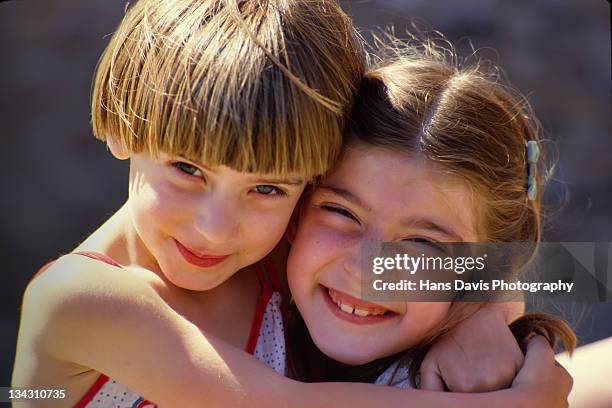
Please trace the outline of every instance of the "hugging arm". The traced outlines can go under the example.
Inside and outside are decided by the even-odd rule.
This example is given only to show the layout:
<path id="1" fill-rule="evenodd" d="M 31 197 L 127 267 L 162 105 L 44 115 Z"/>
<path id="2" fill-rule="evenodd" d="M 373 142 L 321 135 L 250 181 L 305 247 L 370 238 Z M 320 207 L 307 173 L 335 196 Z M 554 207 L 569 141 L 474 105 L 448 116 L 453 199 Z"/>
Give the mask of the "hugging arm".
<path id="1" fill-rule="evenodd" d="M 432 408 L 441 407 L 468 408 L 489 407 L 503 408 L 510 407 L 567 408 L 567 396 L 572 386 L 572 380 L 566 370 L 555 362 L 553 351 L 546 340 L 540 336 L 535 336 L 530 341 L 527 347 L 527 353 L 523 367 L 514 380 L 511 388 L 499 391 L 480 393 L 465 393 L 439 392 L 420 390 L 404 390 L 389 388 L 383 392 L 376 390 L 358 389 L 350 390 L 359 398 L 352 403 L 352 407 L 391 406 L 401 406 L 402 393 L 404 393 L 405 407 L 425 407 Z M 343 392 L 336 388 L 329 389 L 322 388 L 330 384 L 308 384 L 308 386 L 321 387 L 315 389 L 319 394 L 321 399 L 328 401 L 342 401 L 343 395 L 335 392 Z M 375 390 L 377 393 L 375 399 L 376 403 L 371 402 Z"/>
<path id="2" fill-rule="evenodd" d="M 507 325 L 524 313 L 524 301 L 514 302 L 490 302 L 481 307 L 476 304 L 466 306 L 466 318 L 451 331 L 436 341 L 425 357 L 421 366 L 421 385 L 423 389 L 438 391 L 446 389 L 456 392 L 482 392 L 498 390 L 509 387 L 523 363 L 523 354 L 515 338 Z"/>
<path id="3" fill-rule="evenodd" d="M 48 358 L 84 368 L 92 368 L 113 378 L 162 406 L 182 406 L 285 407 L 327 407 L 331 402 L 339 406 L 368 407 L 385 405 L 389 407 L 424 406 L 490 407 L 494 401 L 496 407 L 555 407 L 552 394 L 564 399 L 563 376 L 556 372 L 548 355 L 553 353 L 547 345 L 537 345 L 541 352 L 532 356 L 527 372 L 532 380 L 516 383 L 514 388 L 497 392 L 478 394 L 459 394 L 400 389 L 368 384 L 333 383 L 305 384 L 280 376 L 248 354 L 202 331 L 172 310 L 154 291 L 125 269 L 108 268 L 100 263 L 69 256 L 63 258 L 29 285 L 24 302 L 24 315 L 38 314 L 38 318 L 27 322 L 23 329 L 36 338 L 35 342 Z M 533 390 L 538 387 L 546 387 L 547 406 Z M 25 372 L 17 381 L 28 381 Z"/>

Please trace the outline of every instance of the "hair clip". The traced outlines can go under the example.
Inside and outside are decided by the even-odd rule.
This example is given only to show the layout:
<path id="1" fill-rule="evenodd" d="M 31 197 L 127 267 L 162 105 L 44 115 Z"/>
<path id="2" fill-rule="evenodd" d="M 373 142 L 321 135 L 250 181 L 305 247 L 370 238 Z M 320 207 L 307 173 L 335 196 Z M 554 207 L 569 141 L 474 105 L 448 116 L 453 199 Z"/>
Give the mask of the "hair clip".
<path id="1" fill-rule="evenodd" d="M 526 147 L 526 155 L 528 166 L 527 196 L 531 200 L 535 200 L 537 196 L 537 182 L 535 173 L 536 169 L 536 165 L 540 155 L 540 149 L 537 141 L 532 140 L 527 142 Z"/>

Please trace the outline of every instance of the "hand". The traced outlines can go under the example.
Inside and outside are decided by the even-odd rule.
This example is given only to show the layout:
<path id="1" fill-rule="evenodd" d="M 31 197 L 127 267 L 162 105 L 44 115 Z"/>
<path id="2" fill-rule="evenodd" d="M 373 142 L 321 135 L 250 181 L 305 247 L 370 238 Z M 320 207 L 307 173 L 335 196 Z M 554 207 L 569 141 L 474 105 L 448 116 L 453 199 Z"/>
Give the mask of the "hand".
<path id="1" fill-rule="evenodd" d="M 564 408 L 568 407 L 567 399 L 573 384 L 573 379 L 563 367 L 556 362 L 553 351 L 545 338 L 541 336 L 535 336 L 530 339 L 527 348 L 527 352 L 523 366 L 512 383 L 512 390 L 519 393 L 520 406 L 544 408 Z"/>
<path id="2" fill-rule="evenodd" d="M 504 314 L 500 309 L 488 306 L 479 310 L 460 324 L 452 331 L 439 339 L 432 347 L 424 359 L 420 369 L 421 379 L 421 388 L 434 391 L 443 391 L 447 389 L 454 392 L 487 392 L 509 387 L 517 372 L 523 363 L 523 354 L 513 335 L 508 328 Z"/>

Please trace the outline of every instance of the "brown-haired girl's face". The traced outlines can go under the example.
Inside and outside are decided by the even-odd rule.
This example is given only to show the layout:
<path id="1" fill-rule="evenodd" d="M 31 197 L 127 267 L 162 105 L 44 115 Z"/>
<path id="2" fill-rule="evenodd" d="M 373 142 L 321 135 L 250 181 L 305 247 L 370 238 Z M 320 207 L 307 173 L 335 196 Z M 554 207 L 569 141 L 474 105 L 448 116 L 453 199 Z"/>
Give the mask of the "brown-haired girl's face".
<path id="1" fill-rule="evenodd" d="M 360 299 L 362 274 L 360 247 L 364 241 L 392 242 L 402 241 L 425 242 L 477 242 L 475 214 L 471 190 L 463 181 L 449 174 L 426 159 L 384 149 L 357 145 L 348 149 L 340 162 L 320 186 L 313 191 L 303 203 L 300 212 L 299 224 L 288 261 L 287 270 L 291 292 L 315 343 L 326 355 L 346 364 L 358 365 L 405 350 L 419 343 L 428 331 L 435 327 L 445 316 L 450 306 L 449 302 L 369 302 Z"/>

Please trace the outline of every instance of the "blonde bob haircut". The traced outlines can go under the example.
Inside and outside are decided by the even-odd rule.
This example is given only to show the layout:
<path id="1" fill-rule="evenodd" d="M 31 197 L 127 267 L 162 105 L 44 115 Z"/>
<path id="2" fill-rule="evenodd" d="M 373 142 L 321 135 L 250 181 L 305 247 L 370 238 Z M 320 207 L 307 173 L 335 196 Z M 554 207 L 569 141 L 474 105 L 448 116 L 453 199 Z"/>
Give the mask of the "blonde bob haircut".
<path id="1" fill-rule="evenodd" d="M 112 138 L 130 153 L 146 151 L 155 157 L 160 151 L 213 166 L 225 165 L 239 171 L 279 175 L 298 174 L 308 179 L 326 172 L 340 152 L 344 122 L 365 67 L 365 55 L 362 44 L 348 18 L 334 0 L 140 0 L 130 7 L 99 61 L 92 88 L 92 120 L 94 136 L 102 140 Z"/>

